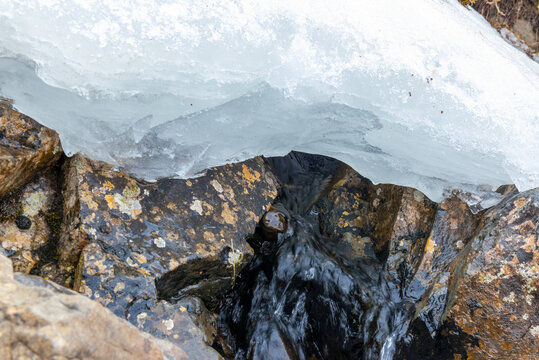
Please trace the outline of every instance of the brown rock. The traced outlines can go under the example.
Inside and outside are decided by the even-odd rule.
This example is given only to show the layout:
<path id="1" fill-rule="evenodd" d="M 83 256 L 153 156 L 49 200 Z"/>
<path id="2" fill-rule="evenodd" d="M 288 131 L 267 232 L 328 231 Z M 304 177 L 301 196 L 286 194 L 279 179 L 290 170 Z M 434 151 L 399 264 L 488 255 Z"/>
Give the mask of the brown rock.
<path id="1" fill-rule="evenodd" d="M 13 274 L 10 262 L 6 257 L 0 254 L 0 336 L 0 358 L 5 359 L 108 359 L 112 356 L 117 359 L 188 359 L 187 354 L 180 348 L 141 332 L 127 322 L 112 315 L 110 311 L 83 296 L 37 277 L 21 274 Z"/>
<path id="2" fill-rule="evenodd" d="M 351 251 L 349 256 L 374 258 L 383 262 L 387 261 L 387 266 L 396 283 L 405 282 L 409 276 L 395 273 L 402 263 L 411 270 L 417 267 L 421 259 L 426 242 L 432 226 L 437 205 L 416 189 L 387 184 L 373 185 L 371 181 L 363 177 L 349 167 L 345 175 L 337 182 L 333 186 L 327 196 L 319 203 L 321 227 L 324 233 L 342 240 L 341 243 L 348 243 Z"/>
<path id="3" fill-rule="evenodd" d="M 55 257 L 55 249 L 48 246 L 53 237 L 57 236 L 59 229 L 60 215 L 55 213 L 55 201 L 57 194 L 56 175 L 52 171 L 45 175 L 35 178 L 24 186 L 19 191 L 3 201 L 4 210 L 4 216 L 0 217 L 0 249 L 4 249 L 12 260 L 15 271 L 29 273 L 39 261 L 46 260 L 45 257 Z M 21 218 L 27 223 L 21 225 Z M 8 208 L 15 209 L 8 213 Z"/>
<path id="4" fill-rule="evenodd" d="M 532 57 L 539 51 L 539 8 L 536 1 L 530 0 L 459 0 L 462 4 L 471 6 L 479 13 L 496 29 L 507 28 L 513 32 L 517 37 L 530 48 L 525 52 Z"/>
<path id="5" fill-rule="evenodd" d="M 476 344 L 466 346 L 467 356 L 479 359 L 486 358 L 507 359 L 517 357 L 524 360 L 536 359 L 539 354 L 539 271 L 539 241 L 537 235 L 537 228 L 539 220 L 539 189 L 533 189 L 507 198 L 484 214 L 484 223 L 475 237 L 465 250 L 462 267 L 457 274 L 461 274 L 455 288 L 454 302 L 446 315 L 447 321 L 455 323 L 461 331 L 476 339 Z"/>
<path id="6" fill-rule="evenodd" d="M 56 163 L 62 154 L 62 150 L 59 138 L 56 132 L 41 125 L 34 120 L 14 110 L 9 102 L 0 99 L 0 199 L 10 192 L 16 190 L 35 176 L 38 172 L 42 172 Z"/>
<path id="7" fill-rule="evenodd" d="M 539 188 L 520 193 L 511 192 L 501 203 L 473 216 L 464 203 L 455 196 L 440 204 L 423 258 L 413 277 L 410 290 L 420 289 L 416 310 L 416 318 L 412 323 L 405 341 L 395 359 L 514 359 L 537 359 L 539 352 L 539 266 L 537 228 L 539 220 Z"/>

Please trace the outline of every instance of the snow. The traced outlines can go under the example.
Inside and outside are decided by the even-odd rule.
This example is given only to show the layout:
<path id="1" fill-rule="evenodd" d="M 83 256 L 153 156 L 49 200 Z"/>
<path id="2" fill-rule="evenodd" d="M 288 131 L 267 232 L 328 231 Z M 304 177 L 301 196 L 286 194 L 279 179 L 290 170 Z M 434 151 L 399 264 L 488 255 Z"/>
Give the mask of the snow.
<path id="1" fill-rule="evenodd" d="M 14 99 L 17 108 L 58 131 L 67 152 L 81 151 L 91 156 L 118 164 L 147 179 L 173 175 L 183 177 L 195 175 L 205 168 L 258 155 L 282 155 L 293 149 L 338 157 L 375 182 L 389 182 L 416 187 L 435 200 L 439 200 L 447 188 L 456 187 L 475 193 L 513 182 L 522 190 L 539 186 L 539 65 L 510 45 L 477 13 L 460 5 L 457 0 L 363 1 L 333 1 L 133 0 L 0 0 L 0 94 Z"/>

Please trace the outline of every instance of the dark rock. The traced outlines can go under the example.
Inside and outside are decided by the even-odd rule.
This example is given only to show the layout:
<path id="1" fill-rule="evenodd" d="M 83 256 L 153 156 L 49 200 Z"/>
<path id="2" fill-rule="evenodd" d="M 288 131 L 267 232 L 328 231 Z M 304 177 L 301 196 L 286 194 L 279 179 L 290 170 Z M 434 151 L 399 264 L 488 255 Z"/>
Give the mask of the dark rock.
<path id="1" fill-rule="evenodd" d="M 18 228 L 22 230 L 29 230 L 32 224 L 31 220 L 28 217 L 21 215 L 15 219 L 15 222 Z"/>
<path id="2" fill-rule="evenodd" d="M 251 263 L 240 275 L 236 288 L 224 301 L 220 314 L 220 343 L 224 353 L 239 359 L 261 359 L 271 356 L 287 359 L 306 358 L 318 359 L 377 358 L 391 352 L 391 335 L 399 332 L 413 308 L 409 306 L 401 307 L 402 294 L 413 273 L 413 266 L 419 265 L 431 229 L 437 206 L 417 190 L 389 185 L 374 185 L 347 166 L 334 160 L 314 155 L 292 153 L 286 157 L 269 159 L 284 184 L 284 190 L 273 207 L 287 212 L 288 232 L 270 240 L 263 221 L 253 237 L 257 243 L 277 243 L 269 251 L 259 251 Z M 390 272 L 383 272 L 386 261 L 399 270 L 406 261 L 412 262 L 410 273 L 401 272 L 392 277 Z"/>
<path id="3" fill-rule="evenodd" d="M 65 169 L 64 219 L 61 231 L 59 262 L 65 273 L 73 275 L 73 288 L 100 302 L 116 314 L 139 326 L 141 317 L 160 319 L 165 313 L 160 299 L 175 301 L 188 296 L 199 296 L 210 309 L 216 305 L 220 296 L 232 286 L 235 276 L 248 261 L 254 252 L 244 239 L 253 232 L 260 219 L 277 195 L 279 183 L 262 158 L 257 158 L 208 170 L 206 175 L 190 180 L 165 179 L 152 183 L 142 182 L 104 163 L 92 161 L 79 154 L 67 161 Z M 158 320 L 148 321 L 140 328 L 152 332 Z M 175 334 L 158 330 L 155 335 L 168 338 Z"/>
<path id="4" fill-rule="evenodd" d="M 496 189 L 496 192 L 501 194 L 505 197 L 506 196 L 517 194 L 519 192 L 517 188 L 514 184 L 509 184 L 507 185 L 502 185 Z"/>
<path id="5" fill-rule="evenodd" d="M 226 355 L 237 358 L 262 358 L 273 352 L 278 358 L 365 358 L 428 359 L 504 359 L 508 358 L 535 359 L 539 353 L 538 296 L 539 280 L 537 226 L 539 219 L 539 188 L 519 194 L 513 187 L 499 189 L 505 197 L 498 205 L 474 214 L 457 192 L 437 205 L 417 190 L 391 185 L 375 185 L 346 166 L 305 154 L 294 153 L 286 157 L 270 159 L 284 183 L 283 192 L 273 207 L 287 210 L 288 232 L 270 240 L 263 221 L 251 241 L 261 247 L 247 268 L 240 274 L 236 287 L 227 297 L 220 310 L 218 342 Z M 272 244 L 268 251 L 262 251 L 262 244 Z"/>
<path id="6" fill-rule="evenodd" d="M 284 213 L 274 209 L 271 209 L 265 213 L 262 220 L 263 225 L 266 232 L 271 233 L 282 233 L 286 232 L 287 228 L 287 221 L 286 216 Z"/>

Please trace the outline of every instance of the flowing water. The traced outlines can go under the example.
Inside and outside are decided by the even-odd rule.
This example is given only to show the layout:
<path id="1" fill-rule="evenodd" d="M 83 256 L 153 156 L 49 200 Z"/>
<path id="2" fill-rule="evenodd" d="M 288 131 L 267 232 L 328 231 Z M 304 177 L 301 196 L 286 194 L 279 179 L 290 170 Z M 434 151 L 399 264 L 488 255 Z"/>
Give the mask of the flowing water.
<path id="1" fill-rule="evenodd" d="M 340 163 L 324 157 L 293 153 L 287 157 L 270 159 L 280 176 L 287 184 L 282 195 L 273 206 L 274 211 L 280 215 L 279 219 L 287 224 L 275 232 L 275 222 L 268 227 L 262 222 L 250 241 L 257 255 L 238 277 L 235 288 L 222 302 L 219 323 L 222 338 L 221 351 L 233 359 L 392 359 L 396 349 L 396 341 L 405 333 L 411 313 L 395 287 L 385 279 L 383 262 L 379 261 L 374 253 L 358 258 L 348 248 L 334 238 L 326 235 L 321 230 L 317 201 L 335 181 L 339 174 Z"/>

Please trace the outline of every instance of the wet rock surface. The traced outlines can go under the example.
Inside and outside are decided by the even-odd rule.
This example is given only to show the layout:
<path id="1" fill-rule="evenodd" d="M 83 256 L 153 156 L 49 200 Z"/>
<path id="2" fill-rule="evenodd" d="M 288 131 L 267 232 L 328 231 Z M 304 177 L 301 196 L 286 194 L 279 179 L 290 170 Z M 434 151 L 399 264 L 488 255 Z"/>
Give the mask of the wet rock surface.
<path id="1" fill-rule="evenodd" d="M 34 120 L 20 113 L 13 109 L 10 102 L 0 97 L 0 199 L 11 192 L 16 190 L 34 177 L 40 172 L 45 171 L 56 163 L 62 154 L 61 144 L 57 133 L 41 125 Z"/>
<path id="2" fill-rule="evenodd" d="M 261 217 L 277 195 L 278 182 L 262 158 L 258 158 L 209 170 L 205 176 L 189 180 L 165 179 L 152 183 L 144 183 L 106 164 L 92 161 L 78 155 L 68 160 L 65 170 L 64 221 L 60 243 L 60 266 L 73 273 L 73 287 L 146 331 L 153 332 L 156 323 L 174 321 L 170 312 L 163 310 L 159 300 L 175 301 L 190 295 L 199 296 L 210 310 L 216 305 L 219 297 L 231 287 L 235 276 L 252 256 L 252 250 L 245 240 L 254 230 Z M 173 341 L 181 341 L 177 333 L 159 330 L 155 334 Z"/>
<path id="3" fill-rule="evenodd" d="M 287 232 L 279 234 L 276 244 L 263 229 L 268 225 L 262 221 L 254 237 L 255 243 L 275 244 L 267 252 L 260 247 L 251 263 L 240 275 L 234 290 L 227 297 L 220 308 L 218 345 L 227 357 L 239 359 L 350 359 L 473 359 L 535 359 L 539 353 L 537 330 L 537 223 L 539 219 L 537 204 L 538 189 L 519 194 L 511 186 L 500 190 L 506 198 L 493 208 L 474 214 L 457 193 L 437 205 L 417 190 L 391 185 L 375 185 L 343 164 L 307 154 L 293 153 L 284 158 L 269 159 L 284 185 L 283 192 L 274 205 L 287 215 Z"/>
<path id="4" fill-rule="evenodd" d="M 539 305 L 539 268 L 537 227 L 539 220 L 539 190 L 535 189 L 505 197 L 503 202 L 485 212 L 473 237 L 456 259 L 451 273 L 452 281 L 445 287 L 450 296 L 446 301 L 441 302 L 445 308 L 442 326 L 428 339 L 431 343 L 430 347 L 425 347 L 424 324 L 418 320 L 409 336 L 409 345 L 403 349 L 404 358 L 416 358 L 418 349 L 422 348 L 423 356 L 430 359 L 452 359 L 456 357 L 483 359 L 493 358 L 498 359 L 536 359 L 539 353 L 538 313 Z"/>
<path id="5" fill-rule="evenodd" d="M 121 319 L 112 315 L 109 310 L 85 297 L 56 284 L 34 276 L 17 273 L 13 274 L 10 260 L 0 253 L 0 335 L 0 359 L 110 359 L 113 353 L 114 359 L 188 359 L 187 354 L 181 348 L 159 340 L 138 330 L 136 327 Z"/>

